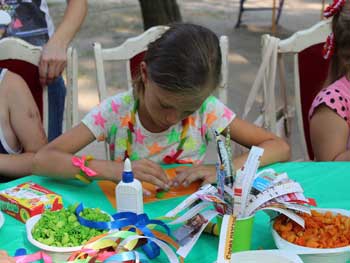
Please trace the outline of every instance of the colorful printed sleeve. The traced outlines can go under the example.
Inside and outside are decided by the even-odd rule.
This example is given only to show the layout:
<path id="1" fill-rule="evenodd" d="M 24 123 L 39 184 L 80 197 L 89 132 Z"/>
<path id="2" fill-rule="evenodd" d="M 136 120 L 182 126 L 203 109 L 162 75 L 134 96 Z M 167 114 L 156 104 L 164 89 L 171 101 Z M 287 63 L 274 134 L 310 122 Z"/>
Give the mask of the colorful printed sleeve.
<path id="1" fill-rule="evenodd" d="M 110 120 L 111 111 L 110 111 L 112 99 L 108 98 L 94 108 L 82 119 L 82 123 L 86 125 L 94 135 L 97 141 L 103 141 L 106 139 Z"/>
<path id="2" fill-rule="evenodd" d="M 205 125 L 208 130 L 209 128 L 217 130 L 218 132 L 222 132 L 233 120 L 235 118 L 236 114 L 219 100 L 214 96 L 210 96 L 205 100 L 200 109 L 200 114 L 202 115 L 203 121 L 203 125 Z"/>
<path id="3" fill-rule="evenodd" d="M 336 86 L 329 86 L 329 87 L 321 91 L 315 98 L 310 109 L 309 114 L 309 119 L 312 119 L 311 118 L 314 113 L 316 108 L 321 105 L 323 104 L 330 108 L 331 109 L 337 114 L 341 117 L 350 125 L 350 112 L 349 107 L 350 99 L 348 95 L 340 88 Z"/>

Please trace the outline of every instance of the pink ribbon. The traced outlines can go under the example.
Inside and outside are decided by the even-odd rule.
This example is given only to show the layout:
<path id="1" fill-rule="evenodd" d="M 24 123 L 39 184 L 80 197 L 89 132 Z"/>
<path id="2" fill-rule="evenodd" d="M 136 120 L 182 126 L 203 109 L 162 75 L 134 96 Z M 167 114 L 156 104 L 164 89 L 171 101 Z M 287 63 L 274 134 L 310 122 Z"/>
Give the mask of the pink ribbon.
<path id="1" fill-rule="evenodd" d="M 19 256 L 15 257 L 16 263 L 29 263 L 37 261 L 42 259 L 44 262 L 45 263 L 52 263 L 52 258 L 43 252 L 40 251 L 33 254 L 29 255 L 27 255 Z"/>
<path id="2" fill-rule="evenodd" d="M 85 165 L 86 157 L 84 156 L 81 157 L 83 158 L 76 157 L 78 156 L 73 156 L 72 159 L 72 164 L 76 167 L 80 168 L 87 176 L 92 177 L 97 175 L 97 173 L 93 170 L 86 166 Z"/>
<path id="3" fill-rule="evenodd" d="M 87 249 L 83 249 L 79 251 L 79 254 L 73 254 L 69 259 L 69 261 L 73 261 L 76 259 L 80 259 L 78 258 L 88 256 L 96 260 L 102 261 L 102 262 L 106 259 L 116 254 L 116 252 L 114 251 L 103 251 L 103 249 L 99 250 Z"/>

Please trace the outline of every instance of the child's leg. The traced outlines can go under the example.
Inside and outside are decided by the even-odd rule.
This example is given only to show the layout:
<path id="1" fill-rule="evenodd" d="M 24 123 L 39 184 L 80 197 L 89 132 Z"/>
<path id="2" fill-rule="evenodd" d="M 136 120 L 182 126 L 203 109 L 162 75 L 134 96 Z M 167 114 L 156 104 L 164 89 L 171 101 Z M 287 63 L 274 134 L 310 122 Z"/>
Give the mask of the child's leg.
<path id="1" fill-rule="evenodd" d="M 0 124 L 6 140 L 11 148 L 18 149 L 21 145 L 25 152 L 37 152 L 47 141 L 42 125 L 40 114 L 31 93 L 23 79 L 19 76 L 11 72 L 7 72 L 1 84 L 0 93 L 0 103 L 1 107 L 0 112 Z"/>

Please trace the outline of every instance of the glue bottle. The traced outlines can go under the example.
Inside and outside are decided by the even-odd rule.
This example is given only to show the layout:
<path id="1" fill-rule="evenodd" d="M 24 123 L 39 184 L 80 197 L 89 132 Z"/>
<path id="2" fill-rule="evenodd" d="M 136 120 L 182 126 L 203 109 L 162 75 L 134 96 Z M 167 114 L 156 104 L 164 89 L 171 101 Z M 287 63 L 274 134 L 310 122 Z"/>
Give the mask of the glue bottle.
<path id="1" fill-rule="evenodd" d="M 131 167 L 131 161 L 127 158 L 124 163 L 124 170 L 122 174 L 122 179 L 116 187 L 115 191 L 116 197 L 116 202 L 117 212 L 133 212 L 139 214 L 143 213 L 143 193 L 142 186 L 139 180 L 135 179 Z"/>

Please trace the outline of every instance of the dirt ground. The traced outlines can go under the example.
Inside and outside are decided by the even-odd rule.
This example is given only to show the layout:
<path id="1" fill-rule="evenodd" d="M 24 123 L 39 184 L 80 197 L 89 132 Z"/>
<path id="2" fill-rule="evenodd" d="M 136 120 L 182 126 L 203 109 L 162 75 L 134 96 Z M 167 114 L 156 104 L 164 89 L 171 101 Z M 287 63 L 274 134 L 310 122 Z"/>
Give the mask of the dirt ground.
<path id="1" fill-rule="evenodd" d="M 177 0 L 184 21 L 203 25 L 211 29 L 219 35 L 228 35 L 230 50 L 229 57 L 229 89 L 228 104 L 239 116 L 242 112 L 247 96 L 252 85 L 261 60 L 260 45 L 261 34 L 270 33 L 271 19 L 271 11 L 243 12 L 243 24 L 239 29 L 234 28 L 238 13 L 239 0 Z M 139 4 L 137 0 L 90 0 L 88 15 L 82 28 L 72 44 L 77 48 L 79 56 L 79 113 L 81 117 L 94 106 L 98 103 L 93 52 L 92 46 L 94 42 L 100 42 L 103 47 L 111 47 L 121 44 L 126 38 L 138 35 L 143 31 L 142 20 Z M 277 31 L 277 37 L 286 38 L 294 32 L 311 26 L 320 20 L 321 0 L 285 0 L 285 4 Z M 125 77 L 123 65 L 107 65 L 106 76 L 108 85 L 112 94 L 125 88 Z M 55 0 L 49 2 L 50 12 L 56 25 L 60 20 L 65 8 L 65 1 Z M 247 7 L 270 7 L 273 0 L 250 0 L 245 2 Z M 83 151 L 93 152 L 95 156 L 103 157 L 103 149 L 102 145 L 93 144 Z M 302 157 L 296 136 L 292 138 L 293 152 L 293 160 Z M 287 61 L 286 69 L 288 73 L 287 80 L 292 83 L 291 63 Z M 215 149 L 209 150 L 208 162 L 214 161 Z"/>

